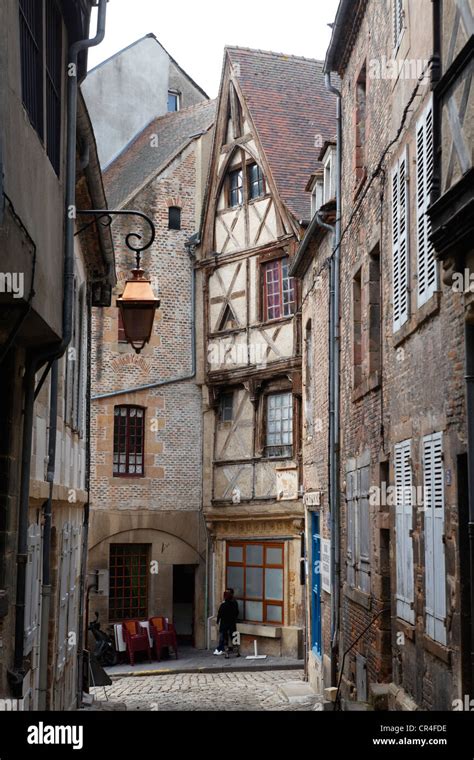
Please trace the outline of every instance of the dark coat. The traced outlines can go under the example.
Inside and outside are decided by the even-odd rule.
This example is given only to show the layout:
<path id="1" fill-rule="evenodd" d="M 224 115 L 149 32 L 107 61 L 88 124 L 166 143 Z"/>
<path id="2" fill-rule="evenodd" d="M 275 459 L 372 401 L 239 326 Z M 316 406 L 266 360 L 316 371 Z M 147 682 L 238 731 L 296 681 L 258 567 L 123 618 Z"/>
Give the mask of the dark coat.
<path id="1" fill-rule="evenodd" d="M 239 612 L 238 603 L 234 598 L 230 600 L 225 600 L 219 607 L 217 618 L 217 624 L 220 625 L 220 631 L 227 629 L 235 630 Z"/>

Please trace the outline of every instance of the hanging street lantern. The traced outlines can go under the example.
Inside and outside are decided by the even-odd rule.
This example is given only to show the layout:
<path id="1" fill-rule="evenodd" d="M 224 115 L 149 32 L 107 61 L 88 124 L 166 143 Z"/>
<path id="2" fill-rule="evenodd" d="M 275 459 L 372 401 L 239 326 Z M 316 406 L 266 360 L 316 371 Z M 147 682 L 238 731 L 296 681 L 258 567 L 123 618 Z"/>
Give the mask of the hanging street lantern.
<path id="1" fill-rule="evenodd" d="M 126 281 L 123 295 L 117 299 L 116 304 L 119 309 L 127 342 L 131 344 L 138 355 L 150 339 L 153 327 L 156 309 L 160 306 L 160 300 L 155 297 L 151 285 L 151 280 L 146 278 L 141 268 L 136 268 L 131 271 L 132 278 Z"/>
<path id="2" fill-rule="evenodd" d="M 149 241 L 142 245 L 135 245 L 131 243 L 132 238 L 141 241 L 143 235 L 133 232 L 127 234 L 125 240 L 127 247 L 136 254 L 136 266 L 131 272 L 131 278 L 127 279 L 123 293 L 117 300 L 116 304 L 119 309 L 127 342 L 133 347 L 138 355 L 150 340 L 152 332 L 156 310 L 160 305 L 160 300 L 154 295 L 150 279 L 146 278 L 140 264 L 141 253 L 149 248 L 155 240 L 156 234 L 155 226 L 149 217 L 141 212 L 133 210 L 122 210 L 95 209 L 91 210 L 77 210 L 77 214 L 94 217 L 93 221 L 85 225 L 76 235 L 80 234 L 92 224 L 104 218 L 103 225 L 110 225 L 114 215 L 138 216 L 150 226 L 151 234 Z"/>

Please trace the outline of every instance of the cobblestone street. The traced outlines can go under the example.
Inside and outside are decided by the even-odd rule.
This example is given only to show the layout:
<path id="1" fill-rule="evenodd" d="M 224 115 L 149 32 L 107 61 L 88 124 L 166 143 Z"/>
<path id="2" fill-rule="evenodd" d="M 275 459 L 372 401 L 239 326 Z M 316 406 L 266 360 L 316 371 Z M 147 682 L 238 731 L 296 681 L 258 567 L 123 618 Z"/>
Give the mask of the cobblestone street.
<path id="1" fill-rule="evenodd" d="M 315 694 L 309 697 L 299 696 L 296 701 L 289 701 L 282 691 L 290 684 L 304 687 L 302 670 L 288 671 L 243 673 L 236 672 L 209 674 L 176 674 L 140 677 L 127 677 L 118 679 L 106 689 L 108 701 L 105 701 L 104 689 L 100 687 L 90 690 L 96 700 L 92 709 L 103 709 L 157 711 L 307 711 L 316 708 L 319 701 Z"/>

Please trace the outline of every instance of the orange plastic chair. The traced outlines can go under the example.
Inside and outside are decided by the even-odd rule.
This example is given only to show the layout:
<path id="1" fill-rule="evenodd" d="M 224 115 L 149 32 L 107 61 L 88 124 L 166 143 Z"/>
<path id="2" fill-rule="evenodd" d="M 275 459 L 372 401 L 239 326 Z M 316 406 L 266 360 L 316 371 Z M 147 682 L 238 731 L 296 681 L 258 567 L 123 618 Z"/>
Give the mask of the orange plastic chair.
<path id="1" fill-rule="evenodd" d="M 123 635 L 126 645 L 127 651 L 131 665 L 135 665 L 135 653 L 143 651 L 147 653 L 150 663 L 151 661 L 151 652 L 147 630 L 142 628 L 138 620 L 123 621 L 122 624 Z"/>

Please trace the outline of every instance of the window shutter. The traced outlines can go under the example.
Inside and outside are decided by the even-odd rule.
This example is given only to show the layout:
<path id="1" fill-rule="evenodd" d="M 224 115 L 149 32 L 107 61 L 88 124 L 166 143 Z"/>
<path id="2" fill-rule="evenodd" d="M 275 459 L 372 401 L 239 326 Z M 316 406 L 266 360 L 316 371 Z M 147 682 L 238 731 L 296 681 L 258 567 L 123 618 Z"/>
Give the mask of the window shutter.
<path id="1" fill-rule="evenodd" d="M 357 471 L 347 472 L 347 582 L 352 588 L 355 584 L 355 563 L 356 559 L 355 544 L 355 507 L 357 491 Z"/>
<path id="2" fill-rule="evenodd" d="M 429 239 L 431 231 L 431 222 L 427 212 L 430 204 L 430 197 L 433 175 L 433 113 L 432 102 L 416 125 L 416 170 L 417 236 L 417 250 L 418 306 L 422 305 L 431 297 L 438 287 L 437 276 L 437 266 L 433 246 Z"/>
<path id="3" fill-rule="evenodd" d="M 41 527 L 36 524 L 32 524 L 28 530 L 28 556 L 26 572 L 25 624 L 24 639 L 24 655 L 28 654 L 32 649 L 35 642 L 37 629 L 39 624 L 40 606 L 41 564 Z"/>
<path id="4" fill-rule="evenodd" d="M 409 261 L 408 238 L 408 188 L 407 169 L 408 163 L 407 150 L 406 148 L 392 174 L 392 247 L 393 269 L 393 328 L 395 333 L 408 319 L 408 277 Z"/>
<path id="5" fill-rule="evenodd" d="M 359 498 L 358 540 L 359 548 L 359 576 L 357 586 L 364 592 L 369 593 L 370 589 L 370 530 L 369 507 L 370 471 L 369 465 L 359 470 L 359 483 L 360 481 Z"/>
<path id="6" fill-rule="evenodd" d="M 446 611 L 446 586 L 444 538 L 444 478 L 442 452 L 442 433 L 437 433 L 423 438 L 424 497 L 425 589 L 426 632 L 431 638 L 446 645 L 446 629 L 445 625 Z"/>
<path id="7" fill-rule="evenodd" d="M 67 655 L 68 659 L 76 650 L 77 642 L 72 644 L 69 637 L 71 633 L 78 634 L 78 610 L 79 588 L 77 584 L 77 577 L 79 573 L 79 545 L 80 531 L 78 527 L 74 527 L 71 532 L 70 561 L 69 587 L 68 602 L 66 640 Z"/>
<path id="8" fill-rule="evenodd" d="M 397 579 L 396 596 L 398 617 L 411 623 L 415 622 L 413 605 L 414 595 L 413 543 L 410 533 L 413 525 L 412 496 L 411 443 L 409 440 L 395 445 L 395 476 L 396 498 L 396 559 Z"/>
<path id="9" fill-rule="evenodd" d="M 64 667 L 66 659 L 67 629 L 67 622 L 69 591 L 70 563 L 71 554 L 70 549 L 70 528 L 67 524 L 63 527 L 62 536 L 62 541 L 60 562 L 59 595 L 59 608 L 58 631 L 57 654 L 57 672 L 60 674 Z"/>

